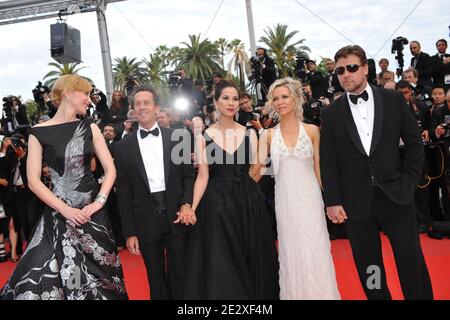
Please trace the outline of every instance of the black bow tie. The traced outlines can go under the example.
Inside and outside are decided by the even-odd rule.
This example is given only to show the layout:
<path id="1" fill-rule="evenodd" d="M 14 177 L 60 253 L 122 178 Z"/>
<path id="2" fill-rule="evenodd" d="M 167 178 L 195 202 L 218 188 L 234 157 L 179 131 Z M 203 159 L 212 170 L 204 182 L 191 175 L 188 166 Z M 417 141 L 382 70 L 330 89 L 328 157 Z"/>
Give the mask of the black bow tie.
<path id="1" fill-rule="evenodd" d="M 140 135 L 142 139 L 144 139 L 150 134 L 155 135 L 153 136 L 158 136 L 159 134 L 159 129 L 157 126 L 156 128 L 150 131 L 142 130 L 141 128 L 140 133 Z"/>
<path id="2" fill-rule="evenodd" d="M 361 98 L 365 101 L 369 100 L 368 99 L 368 94 L 366 90 L 364 90 L 361 94 L 357 95 L 355 95 L 349 94 L 350 99 L 352 103 L 356 105 L 359 98 Z"/>

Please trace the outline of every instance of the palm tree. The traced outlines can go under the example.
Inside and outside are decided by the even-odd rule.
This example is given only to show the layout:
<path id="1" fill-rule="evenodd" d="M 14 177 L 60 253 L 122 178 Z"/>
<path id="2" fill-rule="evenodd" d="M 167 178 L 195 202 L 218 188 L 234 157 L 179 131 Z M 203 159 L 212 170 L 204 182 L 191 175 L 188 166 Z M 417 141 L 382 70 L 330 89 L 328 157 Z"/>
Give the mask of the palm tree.
<path id="1" fill-rule="evenodd" d="M 200 35 L 189 35 L 190 42 L 181 42 L 186 47 L 181 49 L 181 53 L 177 67 L 178 68 L 182 68 L 186 70 L 187 75 L 194 79 L 200 79 L 204 80 L 214 72 L 222 70 L 218 62 L 220 59 L 220 53 L 217 47 L 208 40 L 209 39 L 200 40 Z"/>
<path id="2" fill-rule="evenodd" d="M 143 59 L 142 62 L 144 66 L 145 78 L 157 87 L 161 87 L 165 79 L 163 77 L 164 71 L 167 66 L 168 62 L 165 55 L 154 54 L 150 54 L 150 59 Z"/>
<path id="3" fill-rule="evenodd" d="M 143 69 L 141 67 L 141 61 L 136 61 L 136 58 L 129 58 L 125 56 L 121 58 L 115 58 L 113 68 L 113 73 L 114 89 L 124 91 L 124 87 L 127 77 L 136 77 L 139 82 L 145 80 Z"/>
<path id="4" fill-rule="evenodd" d="M 278 68 L 279 75 L 283 77 L 290 75 L 292 70 L 295 66 L 295 57 L 296 53 L 300 53 L 303 57 L 309 57 L 306 51 L 311 52 L 310 47 L 300 45 L 304 43 L 305 39 L 299 40 L 293 43 L 290 43 L 298 32 L 297 30 L 287 33 L 288 25 L 277 24 L 273 29 L 269 27 L 263 32 L 267 35 L 262 37 L 258 40 L 269 47 L 269 53 L 273 54 L 275 62 Z"/>
<path id="5" fill-rule="evenodd" d="M 227 78 L 231 78 L 233 74 L 232 73 L 234 70 L 239 80 L 239 84 L 242 91 L 245 90 L 245 74 L 248 76 L 250 72 L 249 58 L 245 51 L 243 42 L 242 44 L 240 39 L 236 39 L 231 41 L 229 45 L 230 50 L 233 54 L 232 58 L 229 62 L 227 67 L 228 71 Z"/>
<path id="6" fill-rule="evenodd" d="M 214 46 L 215 44 L 218 48 L 220 52 L 221 58 L 221 63 L 222 69 L 225 69 L 224 61 L 224 57 L 230 50 L 230 45 L 228 41 L 224 38 L 220 38 L 214 42 Z"/>
<path id="7" fill-rule="evenodd" d="M 57 70 L 53 70 L 47 73 L 43 78 L 44 80 L 47 79 L 44 84 L 46 86 L 50 88 L 51 88 L 56 80 L 60 77 L 64 75 L 78 74 L 79 71 L 85 68 L 86 68 L 86 66 L 82 67 L 79 67 L 80 62 L 74 63 L 64 64 L 54 63 L 56 62 L 51 62 L 47 65 L 53 67 Z M 94 82 L 89 78 L 82 76 L 92 84 Z"/>

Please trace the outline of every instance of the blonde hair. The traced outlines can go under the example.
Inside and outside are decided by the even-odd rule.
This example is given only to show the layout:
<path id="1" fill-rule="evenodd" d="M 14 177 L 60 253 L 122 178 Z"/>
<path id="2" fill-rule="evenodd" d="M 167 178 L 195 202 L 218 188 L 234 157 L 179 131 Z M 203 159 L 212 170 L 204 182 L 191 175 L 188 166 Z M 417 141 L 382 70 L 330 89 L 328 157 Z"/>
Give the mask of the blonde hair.
<path id="1" fill-rule="evenodd" d="M 276 80 L 270 87 L 268 95 L 269 106 L 271 114 L 275 114 L 279 118 L 278 113 L 274 110 L 273 105 L 273 93 L 276 88 L 281 87 L 288 88 L 295 102 L 295 108 L 294 106 L 295 113 L 299 121 L 303 121 L 303 106 L 304 100 L 303 96 L 302 85 L 300 81 L 289 77 Z"/>
<path id="2" fill-rule="evenodd" d="M 78 91 L 83 92 L 89 93 L 92 91 L 92 87 L 90 83 L 85 79 L 77 75 L 63 75 L 55 82 L 52 88 L 51 95 L 52 102 L 56 105 L 60 105 L 63 97 L 62 94 L 64 90 Z"/>

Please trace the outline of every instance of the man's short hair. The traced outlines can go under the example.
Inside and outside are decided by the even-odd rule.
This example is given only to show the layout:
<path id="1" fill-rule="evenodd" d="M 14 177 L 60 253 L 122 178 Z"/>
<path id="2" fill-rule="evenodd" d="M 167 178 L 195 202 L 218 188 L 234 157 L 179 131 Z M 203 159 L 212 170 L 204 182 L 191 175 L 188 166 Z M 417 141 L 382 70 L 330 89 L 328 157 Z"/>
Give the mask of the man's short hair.
<path id="1" fill-rule="evenodd" d="M 436 47 L 439 42 L 444 42 L 446 46 L 448 45 L 447 41 L 444 39 L 439 39 L 438 41 L 437 39 L 436 45 Z"/>
<path id="2" fill-rule="evenodd" d="M 218 72 L 214 72 L 212 75 L 213 77 L 217 77 L 218 78 L 223 79 L 223 77 L 222 73 Z"/>
<path id="3" fill-rule="evenodd" d="M 245 98 L 249 98 L 247 99 L 252 100 L 252 97 L 250 93 L 246 92 L 242 92 L 240 95 L 241 100 L 242 99 Z"/>
<path id="4" fill-rule="evenodd" d="M 411 87 L 408 81 L 402 79 L 400 80 L 396 83 L 395 88 L 396 90 L 401 89 L 410 88 L 411 90 Z"/>
<path id="5" fill-rule="evenodd" d="M 402 76 L 404 77 L 406 73 L 412 72 L 414 76 L 414 78 L 418 79 L 419 75 L 417 70 L 415 69 L 407 69 L 403 72 Z"/>
<path id="6" fill-rule="evenodd" d="M 134 109 L 134 98 L 137 93 L 142 92 L 147 92 L 152 93 L 155 105 L 160 106 L 161 101 L 160 100 L 160 96 L 157 90 L 152 85 L 148 84 L 140 84 L 135 87 L 132 95 L 131 104 Z"/>
<path id="7" fill-rule="evenodd" d="M 357 45 L 348 45 L 338 50 L 335 55 L 334 60 L 337 62 L 341 58 L 345 58 L 349 55 L 354 55 L 360 58 L 361 64 L 366 65 L 368 62 L 365 51 L 359 46 Z"/>
<path id="8" fill-rule="evenodd" d="M 436 89 L 442 89 L 444 92 L 445 94 L 446 90 L 446 89 L 444 85 L 436 84 L 438 85 L 433 86 L 431 91 L 434 91 Z"/>
<path id="9" fill-rule="evenodd" d="M 416 43 L 419 47 L 420 49 L 421 47 L 420 43 L 416 40 L 412 40 L 410 43 L 410 45 L 414 43 Z"/>
<path id="10" fill-rule="evenodd" d="M 115 124 L 109 123 L 105 125 L 104 124 L 103 130 L 107 127 L 112 127 L 114 131 L 114 133 L 116 133 L 116 129 L 114 125 Z"/>

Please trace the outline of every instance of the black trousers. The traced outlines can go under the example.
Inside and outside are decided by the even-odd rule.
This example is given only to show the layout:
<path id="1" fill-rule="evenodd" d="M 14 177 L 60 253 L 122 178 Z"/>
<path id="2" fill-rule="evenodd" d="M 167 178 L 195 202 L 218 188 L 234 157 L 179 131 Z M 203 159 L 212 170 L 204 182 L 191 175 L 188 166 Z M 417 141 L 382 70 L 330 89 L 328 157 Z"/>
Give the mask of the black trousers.
<path id="1" fill-rule="evenodd" d="M 162 300 L 175 299 L 177 300 L 182 298 L 184 277 L 186 244 L 187 234 L 185 233 L 174 235 L 171 231 L 165 210 L 162 214 L 154 212 L 153 214 L 157 214 L 157 230 L 160 230 L 157 240 L 153 242 L 140 243 L 140 248 L 147 271 L 151 297 L 152 300 Z"/>
<path id="2" fill-rule="evenodd" d="M 408 206 L 401 206 L 394 203 L 377 187 L 373 187 L 372 210 L 371 219 L 362 221 L 347 221 L 347 231 L 360 280 L 363 288 L 369 300 L 379 300 L 392 299 L 387 284 L 385 270 L 383 263 L 381 241 L 379 233 L 380 227 L 387 235 L 391 244 L 404 297 L 406 299 L 433 299 L 433 294 L 431 282 L 420 244 L 418 231 L 417 220 L 414 210 L 414 205 Z"/>
<path id="3" fill-rule="evenodd" d="M 121 220 L 117 201 L 117 197 L 116 193 L 112 190 L 109 195 L 106 204 L 107 211 L 111 222 L 112 230 L 114 235 L 115 241 L 117 246 L 123 247 L 125 243 L 124 237 L 122 229 Z"/>
<path id="4" fill-rule="evenodd" d="M 32 235 L 41 213 L 39 200 L 32 194 L 30 190 L 26 188 L 27 189 L 19 189 L 14 192 L 13 208 L 13 212 L 14 226 L 16 232 L 23 231 L 26 241 L 31 240 Z"/>

